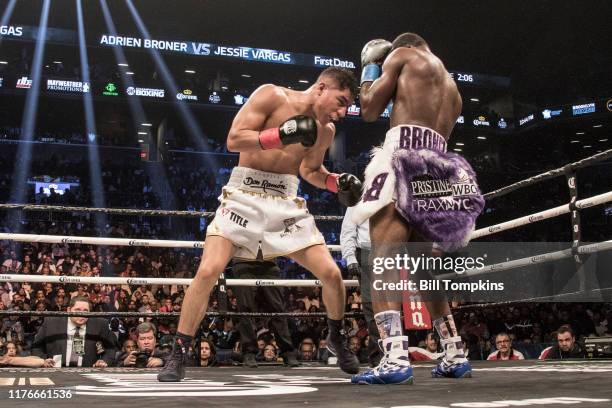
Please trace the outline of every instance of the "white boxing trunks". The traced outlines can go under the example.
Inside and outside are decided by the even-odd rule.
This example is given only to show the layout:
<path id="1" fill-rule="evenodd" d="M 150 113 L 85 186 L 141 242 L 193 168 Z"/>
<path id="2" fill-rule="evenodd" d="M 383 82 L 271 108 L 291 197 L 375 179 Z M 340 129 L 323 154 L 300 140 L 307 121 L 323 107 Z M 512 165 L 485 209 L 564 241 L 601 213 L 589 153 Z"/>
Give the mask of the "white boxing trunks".
<path id="1" fill-rule="evenodd" d="M 269 259 L 290 254 L 313 245 L 325 244 L 324 238 L 317 228 L 313 216 L 309 213 L 305 200 L 297 195 L 299 180 L 295 175 L 271 173 L 244 167 L 234 167 L 228 183 L 223 189 L 219 198 L 220 204 L 213 220 L 207 230 L 207 236 L 221 236 L 233 242 L 237 248 L 235 258 L 251 260 L 260 259 Z"/>
<path id="2" fill-rule="evenodd" d="M 484 200 L 477 185 L 475 173 L 467 161 L 458 154 L 446 152 L 446 142 L 443 136 L 428 127 L 407 124 L 394 127 L 387 132 L 383 146 L 372 150 L 372 159 L 365 171 L 364 191 L 360 201 L 353 211 L 353 221 L 358 225 L 364 222 L 381 209 L 393 202 L 397 211 L 428 240 L 435 242 L 445 251 L 453 251 L 467 244 L 475 225 L 475 220 L 484 207 Z"/>

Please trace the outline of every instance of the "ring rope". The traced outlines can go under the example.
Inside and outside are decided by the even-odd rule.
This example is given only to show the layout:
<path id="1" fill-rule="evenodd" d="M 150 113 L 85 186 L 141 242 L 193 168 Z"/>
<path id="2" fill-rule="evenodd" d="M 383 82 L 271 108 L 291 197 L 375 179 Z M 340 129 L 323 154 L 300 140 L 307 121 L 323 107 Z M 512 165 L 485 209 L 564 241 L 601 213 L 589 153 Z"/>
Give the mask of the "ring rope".
<path id="1" fill-rule="evenodd" d="M 452 309 L 456 310 L 480 308 L 484 308 L 494 306 L 499 306 L 522 303 L 545 301 L 556 301 L 560 302 L 570 296 L 577 295 L 584 297 L 586 291 L 580 290 L 578 291 L 570 292 L 553 295 L 541 296 L 529 298 L 515 300 L 501 301 L 489 303 L 478 303 L 463 305 L 452 307 Z M 608 287 L 606 288 L 598 288 L 590 289 L 589 292 L 601 292 L 612 291 L 612 287 Z"/>
<path id="2" fill-rule="evenodd" d="M 152 247 L 166 248 L 170 247 L 177 248 L 204 248 L 204 243 L 200 241 L 158 240 L 135 239 L 129 238 L 106 238 L 100 237 L 66 236 L 8 233 L 0 233 L 0 240 L 9 240 L 21 242 L 26 242 L 103 245 L 114 246 L 129 246 Z M 499 232 L 546 219 L 569 213 L 570 211 L 570 204 L 565 204 L 560 206 L 522 217 L 502 223 L 479 229 L 473 232 L 470 239 L 474 239 L 479 238 Z M 582 209 L 612 201 L 612 191 L 580 200 L 575 203 L 577 208 Z M 341 251 L 340 245 L 327 245 L 330 251 L 338 252 Z"/>
<path id="3" fill-rule="evenodd" d="M 492 199 L 509 193 L 517 189 L 527 186 L 562 175 L 569 169 L 573 170 L 587 166 L 607 159 L 612 157 L 612 149 L 610 149 L 567 165 L 566 165 L 514 183 L 484 194 L 485 199 Z"/>
<path id="4" fill-rule="evenodd" d="M 570 213 L 572 205 L 570 203 L 546 210 L 508 221 L 479 229 L 474 231 L 470 237 L 471 240 L 493 234 L 499 232 L 551 218 L 565 214 Z M 612 201 L 612 191 L 604 193 L 577 201 L 575 203 L 576 208 L 583 209 L 602 204 Z"/>
<path id="5" fill-rule="evenodd" d="M 194 217 L 200 218 L 214 216 L 214 212 L 206 211 L 162 210 L 127 209 L 123 208 L 107 208 L 72 206 L 47 205 L 0 203 L 0 210 L 20 209 L 27 211 L 47 211 L 101 213 L 111 214 L 143 216 L 171 216 Z M 612 148 L 603 152 L 553 170 L 531 177 L 484 194 L 484 199 L 489 199 L 501 196 L 522 187 L 555 177 L 564 173 L 566 168 L 577 169 L 612 157 Z M 314 215 L 315 220 L 326 221 L 337 221 L 342 220 L 345 216 L 336 216 Z"/>
<path id="6" fill-rule="evenodd" d="M 25 311 L 19 310 L 15 311 L 7 310 L 0 310 L 0 316 L 24 316 L 29 317 L 33 316 L 52 317 L 65 317 L 69 316 L 78 317 L 105 317 L 114 316 L 124 318 L 136 317 L 157 318 L 171 318 L 180 317 L 181 312 L 152 312 L 148 313 L 142 312 L 119 312 L 113 311 L 105 312 L 49 311 Z M 241 312 L 219 311 L 206 311 L 206 317 L 297 317 L 327 317 L 327 312 Z M 344 318 L 359 317 L 363 316 L 363 312 L 359 311 L 357 312 L 348 312 L 344 313 Z"/>
<path id="7" fill-rule="evenodd" d="M 146 247 L 169 248 L 204 248 L 204 241 L 157 240 L 155 239 L 150 240 L 144 239 L 122 238 L 89 237 L 83 236 L 68 236 L 46 235 L 28 234 L 6 233 L 0 233 L 0 240 L 9 240 L 21 242 L 55 243 L 64 244 L 87 244 L 109 246 L 125 246 Z M 328 245 L 329 251 L 341 252 L 340 245 Z"/>
<path id="8" fill-rule="evenodd" d="M 75 206 L 47 205 L 23 204 L 0 203 L 0 209 L 8 210 L 15 209 L 27 211 L 41 211 L 64 212 L 76 212 L 99 213 L 122 215 L 143 216 L 174 216 L 200 218 L 211 217 L 216 213 L 209 211 L 166 210 L 152 210 L 138 209 L 116 208 L 103 208 Z M 315 220 L 324 221 L 335 221 L 342 220 L 344 216 L 322 215 L 314 215 Z"/>
<path id="9" fill-rule="evenodd" d="M 489 273 L 507 270 L 549 262 L 572 257 L 574 253 L 583 254 L 589 254 L 612 249 L 612 240 L 595 243 L 581 246 L 576 249 L 570 248 L 563 250 L 542 254 L 484 266 L 483 268 L 474 268 L 466 270 L 463 274 L 451 273 L 436 276 L 437 279 L 457 279 L 478 276 Z"/>
<path id="10" fill-rule="evenodd" d="M 191 284 L 193 279 L 187 278 L 140 278 L 112 277 L 87 277 L 73 276 L 39 275 L 5 274 L 0 274 L 0 282 L 57 283 L 68 284 L 68 283 L 124 285 L 182 285 L 187 286 Z M 270 287 L 268 286 L 283 287 L 322 287 L 321 280 L 291 279 L 226 279 L 226 286 L 245 286 L 250 287 L 255 286 Z M 346 287 L 359 287 L 359 280 L 345 280 L 344 283 Z"/>

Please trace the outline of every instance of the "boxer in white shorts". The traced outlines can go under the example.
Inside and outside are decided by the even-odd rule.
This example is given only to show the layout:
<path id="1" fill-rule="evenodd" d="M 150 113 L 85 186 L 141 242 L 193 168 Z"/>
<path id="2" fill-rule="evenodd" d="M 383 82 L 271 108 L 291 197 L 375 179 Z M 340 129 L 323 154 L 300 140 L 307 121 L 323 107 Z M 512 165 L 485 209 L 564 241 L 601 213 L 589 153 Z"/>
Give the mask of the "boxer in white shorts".
<path id="1" fill-rule="evenodd" d="M 328 68 L 321 73 L 313 85 L 305 91 L 297 91 L 269 84 L 258 87 L 235 117 L 228 135 L 227 150 L 240 153 L 238 168 L 234 168 L 229 183 L 223 189 L 215 219 L 208 228 L 204 251 L 196 276 L 186 292 L 172 353 L 158 377 L 158 381 L 167 382 L 181 381 L 184 377 L 184 358 L 208 305 L 209 296 L 219 276 L 232 258 L 257 259 L 270 259 L 282 255 L 288 256 L 310 271 L 322 282 L 323 298 L 328 314 L 328 350 L 337 355 L 340 368 L 348 373 L 358 373 L 359 365 L 357 358 L 348 350 L 343 330 L 345 291 L 340 271 L 330 254 L 320 233 L 307 209 L 305 200 L 297 197 L 298 175 L 312 185 L 338 193 L 339 201 L 348 206 L 355 205 L 359 200 L 361 193 L 361 182 L 354 175 L 330 173 L 322 164 L 326 152 L 332 143 L 335 132 L 334 122 L 344 117 L 357 92 L 357 81 L 352 72 L 339 68 Z"/>

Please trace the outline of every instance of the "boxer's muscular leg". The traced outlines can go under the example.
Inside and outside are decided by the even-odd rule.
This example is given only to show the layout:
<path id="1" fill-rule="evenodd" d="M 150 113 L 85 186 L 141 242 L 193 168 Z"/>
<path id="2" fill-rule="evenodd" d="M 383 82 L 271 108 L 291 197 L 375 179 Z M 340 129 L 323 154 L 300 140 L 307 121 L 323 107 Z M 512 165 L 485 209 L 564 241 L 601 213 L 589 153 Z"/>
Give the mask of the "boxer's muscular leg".
<path id="1" fill-rule="evenodd" d="M 202 258 L 195 277 L 186 292 L 182 307 L 178 328 L 178 332 L 190 336 L 194 335 L 206 311 L 209 301 L 209 296 L 219 277 L 233 256 L 235 248 L 232 242 L 220 236 L 207 236 Z"/>
<path id="2" fill-rule="evenodd" d="M 159 382 L 179 382 L 185 377 L 184 361 L 189 347 L 208 306 L 209 296 L 218 278 L 233 256 L 235 248 L 232 242 L 220 236 L 207 236 L 202 258 L 195 277 L 186 292 L 182 307 L 177 333 L 174 340 L 172 353 L 166 361 L 164 367 L 157 376 Z"/>
<path id="3" fill-rule="evenodd" d="M 314 245 L 289 255 L 289 257 L 310 271 L 321 281 L 323 288 L 322 294 L 329 318 L 335 320 L 339 320 L 343 318 L 345 305 L 346 293 L 340 270 L 334 261 L 325 245 Z"/>
<path id="4" fill-rule="evenodd" d="M 370 265 L 373 265 L 373 260 L 377 258 L 395 258 L 398 246 L 394 244 L 404 243 L 408 241 L 411 235 L 411 229 L 406 222 L 396 210 L 394 204 L 390 204 L 383 208 L 370 218 L 370 234 L 371 242 Z M 401 311 L 401 293 L 392 293 L 387 296 L 372 289 L 372 305 L 374 314 L 384 311 L 394 310 Z M 391 269 L 385 269 L 383 273 L 379 275 L 374 275 L 371 269 L 367 271 L 370 275 L 370 284 L 376 279 L 380 279 L 386 282 L 400 282 L 400 270 L 393 268 Z"/>
<path id="5" fill-rule="evenodd" d="M 309 270 L 323 283 L 323 300 L 327 309 L 329 334 L 327 338 L 329 351 L 338 357 L 338 364 L 343 371 L 352 374 L 359 373 L 359 360 L 347 347 L 344 329 L 344 311 L 346 296 L 345 288 L 340 271 L 325 245 L 319 244 L 301 250 L 288 256 Z"/>

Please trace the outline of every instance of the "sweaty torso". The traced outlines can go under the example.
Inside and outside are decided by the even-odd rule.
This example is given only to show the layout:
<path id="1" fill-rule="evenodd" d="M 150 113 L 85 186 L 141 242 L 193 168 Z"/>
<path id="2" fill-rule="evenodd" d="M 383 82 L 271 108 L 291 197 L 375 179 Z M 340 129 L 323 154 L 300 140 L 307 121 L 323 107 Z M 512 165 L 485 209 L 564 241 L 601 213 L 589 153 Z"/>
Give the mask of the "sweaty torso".
<path id="1" fill-rule="evenodd" d="M 301 143 L 286 145 L 279 149 L 274 149 L 251 152 L 241 152 L 238 165 L 272 173 L 298 175 L 301 162 L 306 155 L 311 149 L 316 147 L 325 142 L 325 139 L 331 137 L 328 135 L 324 135 L 322 131 L 323 127 L 319 121 L 317 121 L 317 127 L 318 131 L 317 140 L 314 147 L 309 148 L 305 148 Z M 279 126 L 287 120 L 296 115 L 305 115 L 313 117 L 309 109 L 308 105 L 301 101 L 300 93 L 285 88 L 277 87 L 285 99 L 285 103 L 281 105 L 270 114 L 266 120 L 264 126 L 260 129 L 252 129 L 255 130 L 262 130 Z"/>
<path id="2" fill-rule="evenodd" d="M 440 59 L 431 53 L 422 50 L 412 49 L 416 52 L 410 57 L 409 62 L 404 65 L 398 77 L 391 118 L 391 127 L 403 124 L 410 124 L 426 126 L 438 132 L 448 140 L 457 119 L 461 113 L 462 101 L 455 82 L 450 76 Z"/>

